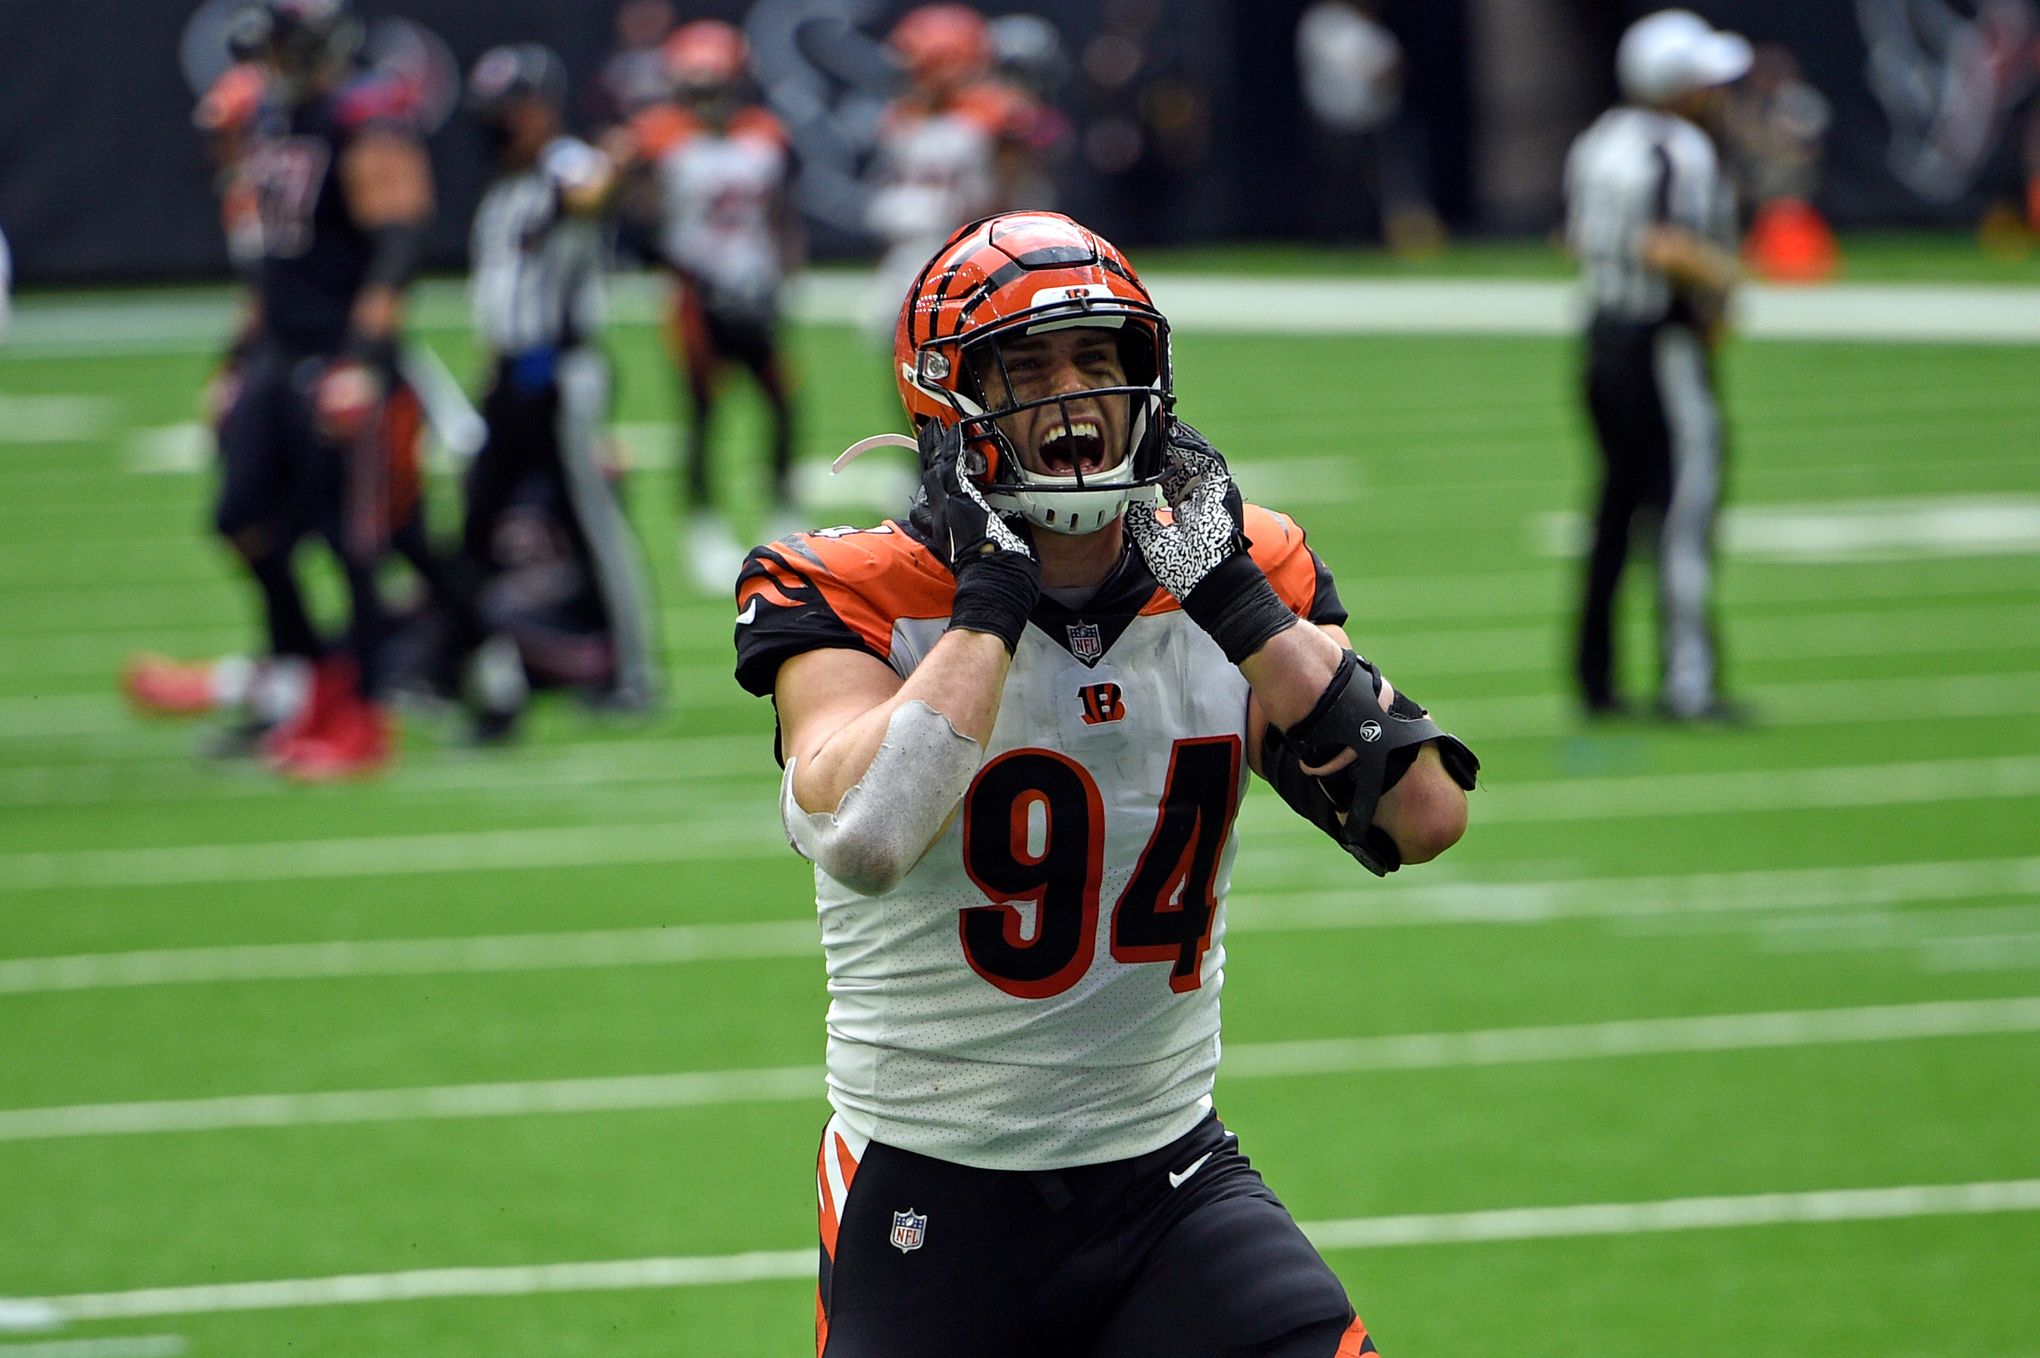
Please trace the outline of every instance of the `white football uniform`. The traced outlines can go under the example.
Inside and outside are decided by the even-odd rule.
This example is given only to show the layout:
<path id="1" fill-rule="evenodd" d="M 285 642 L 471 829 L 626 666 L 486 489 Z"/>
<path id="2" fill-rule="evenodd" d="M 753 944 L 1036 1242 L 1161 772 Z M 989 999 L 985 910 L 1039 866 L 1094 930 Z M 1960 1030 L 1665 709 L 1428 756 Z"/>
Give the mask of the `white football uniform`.
<path id="1" fill-rule="evenodd" d="M 816 869 L 817 899 L 830 988 L 827 1055 L 829 1097 L 842 1124 L 860 1138 L 991 1170 L 1056 1168 L 1138 1156 L 1185 1134 L 1207 1113 L 1219 1051 L 1219 996 L 1224 976 L 1224 906 L 1235 850 L 1233 820 L 1249 777 L 1244 755 L 1249 690 L 1244 678 L 1129 552 L 1116 576 L 1079 608 L 1043 599 L 1019 643 L 984 763 L 952 820 L 919 864 L 888 894 L 864 897 Z M 780 663 L 796 653 L 826 647 L 864 649 L 907 677 L 945 632 L 955 584 L 949 571 L 908 526 L 893 521 L 878 528 L 802 535 L 754 551 L 739 581 L 738 678 L 751 692 L 770 693 Z M 1291 608 L 1319 622 L 1344 621 L 1331 581 L 1289 518 L 1249 506 L 1254 555 Z"/>
<path id="2" fill-rule="evenodd" d="M 889 109 L 879 132 L 877 187 L 866 210 L 866 228 L 888 244 L 871 285 L 867 325 L 873 335 L 890 345 L 900 306 L 918 271 L 957 227 L 1009 205 L 1001 203 L 996 163 L 999 146 L 1023 108 L 1022 95 L 988 81 L 964 91 L 947 107 L 930 111 L 904 102 Z"/>
<path id="3" fill-rule="evenodd" d="M 746 109 L 721 133 L 700 126 L 680 138 L 659 157 L 659 177 L 662 199 L 662 243 L 668 262 L 700 283 L 710 303 L 758 313 L 774 310 L 785 278 L 777 212 L 790 172 L 786 138 L 777 121 L 760 109 Z"/>

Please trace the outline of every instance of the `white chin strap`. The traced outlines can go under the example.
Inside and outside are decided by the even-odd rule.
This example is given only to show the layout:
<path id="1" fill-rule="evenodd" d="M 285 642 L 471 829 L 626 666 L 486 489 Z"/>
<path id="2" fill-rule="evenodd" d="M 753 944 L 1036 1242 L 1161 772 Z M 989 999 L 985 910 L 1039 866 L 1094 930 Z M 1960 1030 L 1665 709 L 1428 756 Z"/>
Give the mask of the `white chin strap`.
<path id="1" fill-rule="evenodd" d="M 1033 526 L 1057 533 L 1079 535 L 1095 532 L 1121 517 L 1128 503 L 1138 494 L 1144 497 L 1155 488 L 1136 490 L 1128 484 L 1133 478 L 1130 455 L 1114 468 L 1083 478 L 1039 473 L 1020 467 L 1019 474 L 1029 487 L 1042 487 L 1046 493 L 1035 494 L 1023 489 L 986 489 L 987 502 L 1001 511 L 1021 514 Z"/>

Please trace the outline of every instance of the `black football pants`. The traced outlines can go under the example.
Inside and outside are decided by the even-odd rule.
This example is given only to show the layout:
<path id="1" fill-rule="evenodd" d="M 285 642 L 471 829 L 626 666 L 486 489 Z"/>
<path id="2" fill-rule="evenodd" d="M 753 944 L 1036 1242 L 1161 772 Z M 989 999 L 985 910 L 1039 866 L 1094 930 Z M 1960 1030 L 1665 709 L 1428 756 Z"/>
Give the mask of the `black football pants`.
<path id="1" fill-rule="evenodd" d="M 1339 1282 L 1213 1114 L 1178 1141 L 1138 1158 L 1054 1171 L 997 1171 L 967 1167 L 872 1142 L 853 1161 L 832 1124 L 824 1139 L 820 1179 L 822 1242 L 817 1351 L 825 1358 L 1334 1358 L 1375 1353 Z"/>

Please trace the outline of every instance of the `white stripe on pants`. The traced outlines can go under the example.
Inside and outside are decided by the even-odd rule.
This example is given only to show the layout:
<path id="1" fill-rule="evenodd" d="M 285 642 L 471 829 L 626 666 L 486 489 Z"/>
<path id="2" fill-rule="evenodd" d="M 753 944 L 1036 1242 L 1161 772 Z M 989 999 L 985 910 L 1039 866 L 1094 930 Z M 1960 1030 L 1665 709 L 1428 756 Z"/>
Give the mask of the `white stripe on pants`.
<path id="1" fill-rule="evenodd" d="M 615 663 L 615 695 L 626 703 L 651 702 L 658 690 L 656 660 L 651 642 L 647 589 L 630 527 L 597 464 L 595 438 L 607 408 L 609 387 L 605 361 L 599 353 L 579 348 L 562 354 L 557 377 L 559 396 L 556 433 L 563 472 L 572 511 L 588 545 L 599 592 L 607 615 Z"/>
<path id="2" fill-rule="evenodd" d="M 1710 613 L 1713 529 L 1721 493 L 1721 428 L 1701 340 L 1695 332 L 1681 325 L 1660 327 L 1653 342 L 1653 364 L 1669 437 L 1671 468 L 1670 494 L 1659 545 L 1660 622 L 1665 662 L 1663 697 L 1672 712 L 1691 715 L 1714 702 L 1717 662 Z"/>

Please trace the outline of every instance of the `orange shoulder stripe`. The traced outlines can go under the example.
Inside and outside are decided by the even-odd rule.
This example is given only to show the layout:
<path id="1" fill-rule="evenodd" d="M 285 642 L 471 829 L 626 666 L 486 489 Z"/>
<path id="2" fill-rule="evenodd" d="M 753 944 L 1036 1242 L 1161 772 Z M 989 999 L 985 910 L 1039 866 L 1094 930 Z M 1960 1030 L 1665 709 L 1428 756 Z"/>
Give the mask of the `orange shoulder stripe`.
<path id="1" fill-rule="evenodd" d="M 902 619 L 947 616 L 951 610 L 955 586 L 953 577 L 922 544 L 893 523 L 876 529 L 799 534 L 777 545 L 786 562 L 849 628 L 880 657 L 890 653 L 894 623 Z M 756 583 L 738 603 L 766 588 Z M 776 578 L 785 568 L 772 564 L 766 572 Z"/>
<path id="2" fill-rule="evenodd" d="M 1302 529 L 1287 515 L 1248 503 L 1244 515 L 1244 530 L 1251 543 L 1251 556 L 1267 576 L 1283 603 L 1300 616 L 1308 616 L 1315 599 L 1316 569 Z"/>

